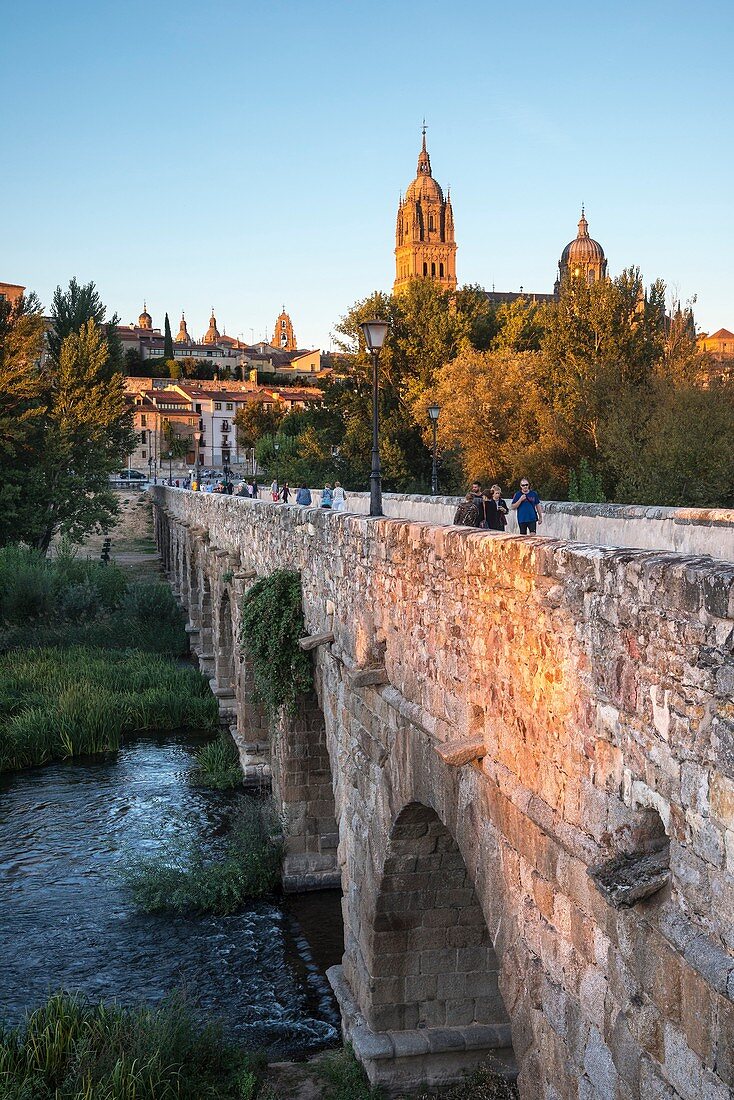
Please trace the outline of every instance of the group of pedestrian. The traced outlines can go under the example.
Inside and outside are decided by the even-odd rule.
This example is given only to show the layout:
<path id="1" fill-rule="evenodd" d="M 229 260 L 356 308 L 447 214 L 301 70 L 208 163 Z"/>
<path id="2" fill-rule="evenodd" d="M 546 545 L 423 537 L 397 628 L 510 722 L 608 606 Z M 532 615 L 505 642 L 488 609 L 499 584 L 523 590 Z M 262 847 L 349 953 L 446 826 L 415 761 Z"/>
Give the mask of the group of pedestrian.
<path id="1" fill-rule="evenodd" d="M 346 503 L 346 493 L 338 480 L 333 486 L 327 482 L 321 492 L 320 507 L 335 511 L 343 511 Z M 275 479 L 271 485 L 270 490 L 273 503 L 283 503 L 288 504 L 293 496 L 293 491 L 287 482 L 280 486 Z M 302 486 L 295 491 L 295 503 L 300 506 L 307 507 L 313 504 L 311 490 L 306 486 Z"/>
<path id="2" fill-rule="evenodd" d="M 542 523 L 542 506 L 538 493 L 532 488 L 528 478 L 523 477 L 520 482 L 519 490 L 515 493 L 508 507 L 499 485 L 495 484 L 488 489 L 483 490 L 478 482 L 473 483 L 471 489 L 456 510 L 453 524 L 501 532 L 506 530 L 509 512 L 515 511 L 517 518 L 520 534 L 536 534 L 537 525 Z"/>

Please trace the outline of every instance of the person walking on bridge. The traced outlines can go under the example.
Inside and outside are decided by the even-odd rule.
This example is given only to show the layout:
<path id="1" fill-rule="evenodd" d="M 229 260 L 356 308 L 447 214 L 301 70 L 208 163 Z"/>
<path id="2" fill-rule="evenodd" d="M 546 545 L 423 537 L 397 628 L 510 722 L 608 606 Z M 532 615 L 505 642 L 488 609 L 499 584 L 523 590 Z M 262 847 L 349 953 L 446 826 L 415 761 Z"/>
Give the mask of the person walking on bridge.
<path id="1" fill-rule="evenodd" d="M 453 521 L 454 525 L 473 527 L 478 527 L 480 521 L 474 495 L 471 491 L 466 496 L 463 502 L 457 507 Z"/>
<path id="2" fill-rule="evenodd" d="M 543 518 L 541 502 L 538 493 L 532 489 L 529 478 L 525 477 L 520 480 L 520 490 L 516 492 L 510 505 L 511 509 L 517 512 L 518 523 L 521 534 L 536 534 L 536 524 L 542 524 Z"/>

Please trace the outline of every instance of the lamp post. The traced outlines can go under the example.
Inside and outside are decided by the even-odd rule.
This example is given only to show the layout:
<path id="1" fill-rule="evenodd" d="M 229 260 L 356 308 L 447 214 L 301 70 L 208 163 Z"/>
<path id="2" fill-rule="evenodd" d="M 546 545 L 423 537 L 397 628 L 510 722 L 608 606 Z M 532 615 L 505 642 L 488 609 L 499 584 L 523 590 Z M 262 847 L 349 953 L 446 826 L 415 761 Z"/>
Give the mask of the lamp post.
<path id="1" fill-rule="evenodd" d="M 152 456 L 148 456 L 149 479 L 148 477 L 149 483 L 152 479 L 152 470 L 153 460 Z"/>
<path id="2" fill-rule="evenodd" d="M 360 323 L 366 346 L 372 358 L 372 461 L 370 480 L 370 516 L 383 516 L 382 503 L 381 474 L 379 448 L 379 413 L 378 366 L 379 356 L 389 327 L 386 321 L 375 319 Z"/>
<path id="3" fill-rule="evenodd" d="M 440 407 L 437 405 L 433 405 L 428 408 L 428 416 L 431 422 L 433 435 L 432 442 L 432 464 L 431 487 L 431 494 L 435 496 L 438 490 L 437 461 L 437 425 L 440 413 Z"/>
<path id="4" fill-rule="evenodd" d="M 168 456 L 169 466 L 169 481 L 168 483 L 170 487 L 172 484 L 172 463 L 173 453 L 169 450 Z"/>
<path id="5" fill-rule="evenodd" d="M 195 478 L 197 490 L 200 490 L 200 447 L 203 434 L 201 430 L 194 432 L 195 446 Z"/>
<path id="6" fill-rule="evenodd" d="M 278 456 L 280 448 L 280 443 L 276 441 L 273 443 L 275 455 L 275 481 L 278 491 L 280 490 L 279 480 L 278 473 Z"/>

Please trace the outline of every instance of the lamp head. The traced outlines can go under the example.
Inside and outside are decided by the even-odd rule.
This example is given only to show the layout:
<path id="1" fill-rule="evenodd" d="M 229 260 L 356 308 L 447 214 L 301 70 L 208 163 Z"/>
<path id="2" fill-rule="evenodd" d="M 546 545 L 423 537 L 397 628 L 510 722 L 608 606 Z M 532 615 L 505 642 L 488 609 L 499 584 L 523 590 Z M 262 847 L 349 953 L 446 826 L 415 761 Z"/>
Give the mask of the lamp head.
<path id="1" fill-rule="evenodd" d="M 360 327 L 363 333 L 367 349 L 371 352 L 376 351 L 380 351 L 383 345 L 389 326 L 387 322 L 377 319 L 372 319 L 360 323 Z"/>
<path id="2" fill-rule="evenodd" d="M 429 406 L 427 411 L 429 419 L 432 421 L 438 421 L 440 412 L 440 407 L 436 405 Z"/>

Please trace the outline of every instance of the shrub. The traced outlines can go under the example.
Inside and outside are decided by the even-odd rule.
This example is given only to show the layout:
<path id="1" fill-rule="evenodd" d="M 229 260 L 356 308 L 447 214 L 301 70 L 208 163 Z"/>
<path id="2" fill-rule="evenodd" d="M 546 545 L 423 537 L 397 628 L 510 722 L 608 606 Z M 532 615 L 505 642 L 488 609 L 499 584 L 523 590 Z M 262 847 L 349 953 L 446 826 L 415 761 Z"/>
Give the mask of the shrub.
<path id="1" fill-rule="evenodd" d="M 253 662 L 255 689 L 255 699 L 263 704 L 272 718 L 283 707 L 294 714 L 299 697 L 312 693 L 313 687 L 311 656 L 299 648 L 298 640 L 306 634 L 303 617 L 301 583 L 299 573 L 286 570 L 277 570 L 253 585 L 242 598 L 242 619 L 239 641 Z"/>
<path id="2" fill-rule="evenodd" d="M 58 610 L 61 618 L 75 622 L 87 621 L 95 619 L 99 611 L 100 603 L 98 591 L 88 580 L 68 587 L 61 593 L 58 604 Z"/>
<path id="3" fill-rule="evenodd" d="M 129 616 L 141 624 L 157 626 L 161 624 L 176 625 L 181 624 L 182 614 L 170 588 L 165 584 L 135 584 L 129 586 L 125 602 L 125 608 Z"/>
<path id="4" fill-rule="evenodd" d="M 230 736 L 221 733 L 218 739 L 204 746 L 196 755 L 196 763 L 190 777 L 193 784 L 220 790 L 232 789 L 241 786 L 243 777 L 236 748 Z"/>
<path id="5" fill-rule="evenodd" d="M 0 548 L 0 620 L 10 623 L 20 623 L 49 616 L 53 613 L 55 605 L 55 589 L 54 576 L 42 554 L 38 551 L 17 545 Z"/>
<path id="6" fill-rule="evenodd" d="M 241 800 L 232 829 L 221 854 L 213 854 L 197 839 L 174 842 L 165 852 L 153 856 L 133 857 L 122 869 L 122 877 L 136 904 L 145 912 L 206 913 L 226 914 L 236 912 L 247 900 L 264 896 L 273 890 L 278 881 L 282 851 L 280 833 L 272 807 L 246 797 Z"/>
<path id="7" fill-rule="evenodd" d="M 52 994 L 44 1005 L 29 1014 L 22 1028 L 0 1034 L 0 1096 L 7 1100 L 170 1100 L 242 1100 L 244 1082 L 248 1076 L 257 1081 L 263 1070 L 257 1061 L 223 1039 L 220 1028 L 202 1025 L 190 1004 L 179 994 L 174 994 L 156 1008 L 95 1004 L 63 992 Z"/>

